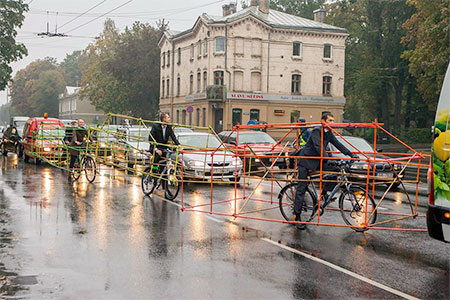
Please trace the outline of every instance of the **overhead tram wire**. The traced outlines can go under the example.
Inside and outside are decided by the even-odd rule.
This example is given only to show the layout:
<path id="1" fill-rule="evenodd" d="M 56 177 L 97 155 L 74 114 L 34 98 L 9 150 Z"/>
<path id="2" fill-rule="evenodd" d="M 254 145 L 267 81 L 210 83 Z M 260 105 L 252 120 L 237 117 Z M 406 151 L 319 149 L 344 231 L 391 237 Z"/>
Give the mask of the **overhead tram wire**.
<path id="1" fill-rule="evenodd" d="M 61 26 L 58 28 L 60 29 L 66 25 L 72 22 L 81 17 L 87 13 L 91 11 L 102 4 L 106 2 L 108 0 L 104 0 L 102 1 L 89 9 L 86 11 L 82 13 L 65 23 Z"/>
<path id="2" fill-rule="evenodd" d="M 93 19 L 78 26 L 66 32 L 66 34 L 82 27 L 104 16 L 126 5 L 134 1 L 135 0 L 129 0 L 123 4 L 120 5 L 105 13 Z"/>

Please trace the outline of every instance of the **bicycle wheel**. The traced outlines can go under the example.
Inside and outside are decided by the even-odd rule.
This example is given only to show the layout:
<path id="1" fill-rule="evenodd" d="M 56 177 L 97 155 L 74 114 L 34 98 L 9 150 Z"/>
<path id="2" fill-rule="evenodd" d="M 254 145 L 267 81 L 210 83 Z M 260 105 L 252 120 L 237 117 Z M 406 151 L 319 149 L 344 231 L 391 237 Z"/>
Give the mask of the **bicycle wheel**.
<path id="1" fill-rule="evenodd" d="M 162 174 L 166 174 L 166 178 L 164 178 L 165 182 L 164 181 L 165 193 L 165 198 L 169 200 L 174 200 L 177 196 L 179 192 L 181 184 L 181 178 L 179 175 L 179 171 L 175 172 L 176 170 L 172 167 L 167 168 L 167 166 Z"/>
<path id="2" fill-rule="evenodd" d="M 351 228 L 359 232 L 365 231 L 369 229 L 365 227 L 357 228 L 366 224 L 366 218 L 369 218 L 373 211 L 373 214 L 370 220 L 368 220 L 368 225 L 372 224 L 376 222 L 377 215 L 377 211 L 375 210 L 376 204 L 369 192 L 366 202 L 366 190 L 359 186 L 353 186 L 350 188 L 350 192 L 347 190 L 343 191 L 339 199 L 339 206 L 341 213 L 342 217 L 347 225 L 356 226 Z M 367 209 L 367 215 L 365 214 Z"/>
<path id="3" fill-rule="evenodd" d="M 141 186 L 143 193 L 147 196 L 149 196 L 153 192 L 157 185 L 157 180 L 151 177 L 153 176 L 149 175 L 151 171 L 151 167 L 147 167 L 144 171 L 144 173 L 142 176 L 141 182 Z"/>
<path id="4" fill-rule="evenodd" d="M 294 204 L 297 182 L 292 182 L 283 187 L 278 196 L 279 202 L 279 206 L 282 216 L 288 221 L 295 221 Z M 307 218 L 303 221 L 311 221 L 314 217 L 316 213 L 315 208 L 317 201 L 316 197 L 313 193 L 308 186 L 306 190 L 302 210 L 302 215 Z"/>
<path id="5" fill-rule="evenodd" d="M 71 175 L 72 181 L 77 181 L 79 178 L 81 174 L 80 162 L 79 158 L 77 158 L 74 163 L 74 165 L 72 169 L 71 170 Z"/>
<path id="6" fill-rule="evenodd" d="M 85 173 L 86 179 L 87 179 L 89 183 L 93 183 L 96 177 L 96 163 L 93 158 L 89 157 L 90 156 L 85 156 L 83 159 L 83 164 L 82 162 L 83 169 Z"/>

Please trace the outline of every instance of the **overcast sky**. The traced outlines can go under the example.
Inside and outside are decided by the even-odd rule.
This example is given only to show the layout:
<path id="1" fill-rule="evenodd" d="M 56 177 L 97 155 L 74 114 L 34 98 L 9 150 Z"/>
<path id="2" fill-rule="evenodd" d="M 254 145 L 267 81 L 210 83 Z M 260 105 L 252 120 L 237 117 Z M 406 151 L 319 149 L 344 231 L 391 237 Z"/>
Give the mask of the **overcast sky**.
<path id="1" fill-rule="evenodd" d="M 49 56 L 55 58 L 60 62 L 65 58 L 66 54 L 71 53 L 75 50 L 83 50 L 102 30 L 105 19 L 109 17 L 115 21 L 117 27 L 122 29 L 136 21 L 140 21 L 154 25 L 157 20 L 164 18 L 170 22 L 169 27 L 173 30 L 184 30 L 192 27 L 198 16 L 205 12 L 212 15 L 222 15 L 222 5 L 233 0 L 196 0 L 192 1 L 180 0 L 26 0 L 30 9 L 26 14 L 24 24 L 19 30 L 18 40 L 26 45 L 29 55 L 12 65 L 14 72 L 24 68 L 32 61 Z M 36 34 L 47 30 L 47 20 L 51 32 L 55 31 L 56 23 L 58 27 L 58 33 L 66 33 L 72 37 L 56 38 L 40 37 Z M 6 92 L 2 91 L 0 95 L 0 104 L 6 103 Z M 89 10 L 91 10 L 82 16 L 79 15 Z M 104 16 L 101 15 L 113 10 Z"/>

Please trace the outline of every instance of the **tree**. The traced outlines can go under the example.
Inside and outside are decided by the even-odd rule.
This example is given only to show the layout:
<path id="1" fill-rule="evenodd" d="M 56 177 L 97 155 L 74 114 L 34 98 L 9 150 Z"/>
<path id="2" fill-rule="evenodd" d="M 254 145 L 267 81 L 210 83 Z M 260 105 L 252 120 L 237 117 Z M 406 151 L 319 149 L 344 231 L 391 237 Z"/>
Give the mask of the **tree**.
<path id="1" fill-rule="evenodd" d="M 137 22 L 130 28 L 126 28 L 124 32 L 119 34 L 112 20 L 108 20 L 101 36 L 95 43 L 87 47 L 80 60 L 83 73 L 82 80 L 81 96 L 90 100 L 96 107 L 108 112 L 130 114 L 136 117 L 153 118 L 158 111 L 160 50 L 157 45 L 159 39 L 166 24 L 161 22 L 161 28 L 155 28 L 149 25 Z"/>
<path id="2" fill-rule="evenodd" d="M 45 71 L 40 73 L 39 78 L 33 82 L 32 87 L 32 94 L 30 98 L 30 102 L 33 109 L 35 115 L 42 116 L 46 111 L 50 117 L 58 117 L 59 113 L 59 95 L 64 92 L 65 88 L 65 83 L 63 75 L 59 69 Z"/>
<path id="3" fill-rule="evenodd" d="M 326 0 L 271 0 L 270 3 L 270 8 L 290 14 L 310 19 L 314 19 L 313 11 L 323 6 Z"/>
<path id="4" fill-rule="evenodd" d="M 403 55 L 409 62 L 409 71 L 417 80 L 418 84 L 417 88 L 431 109 L 435 110 L 437 105 L 438 98 L 447 67 L 449 63 L 450 55 L 450 4 L 449 0 L 408 0 L 408 4 L 413 5 L 416 11 L 405 23 L 404 26 L 408 31 L 407 35 L 403 38 L 403 43 L 410 45 L 412 49 L 406 50 Z"/>
<path id="5" fill-rule="evenodd" d="M 21 0 L 0 0 L 0 90 L 3 90 L 11 79 L 12 68 L 8 65 L 27 55 L 27 48 L 21 43 L 17 43 L 15 39 L 17 35 L 16 28 L 20 28 L 22 26 L 24 19 L 24 14 L 28 9 L 28 5 Z"/>
<path id="6" fill-rule="evenodd" d="M 71 54 L 67 54 L 65 58 L 61 63 L 60 65 L 64 71 L 64 77 L 67 85 L 69 86 L 73 86 L 77 87 L 80 86 L 81 82 L 81 78 L 82 74 L 81 69 L 79 63 L 79 58 L 82 53 L 82 51 L 77 50 L 79 51 L 75 51 Z"/>
<path id="7" fill-rule="evenodd" d="M 39 115 L 44 111 L 41 105 L 51 105 L 51 107 L 47 107 L 46 111 L 56 116 L 58 115 L 58 102 L 54 101 L 54 96 L 58 97 L 58 94 L 62 92 L 61 87 L 61 81 L 54 76 L 54 73 L 48 73 L 46 72 L 53 71 L 60 73 L 62 78 L 63 78 L 62 71 L 58 66 L 55 59 L 51 58 L 46 58 L 42 60 L 37 60 L 31 63 L 25 68 L 18 71 L 11 85 L 11 105 L 17 113 L 30 116 Z M 50 97 L 50 99 L 46 99 L 43 95 Z M 63 79 L 62 83 L 63 88 L 65 84 Z M 53 90 L 53 94 L 49 92 Z"/>

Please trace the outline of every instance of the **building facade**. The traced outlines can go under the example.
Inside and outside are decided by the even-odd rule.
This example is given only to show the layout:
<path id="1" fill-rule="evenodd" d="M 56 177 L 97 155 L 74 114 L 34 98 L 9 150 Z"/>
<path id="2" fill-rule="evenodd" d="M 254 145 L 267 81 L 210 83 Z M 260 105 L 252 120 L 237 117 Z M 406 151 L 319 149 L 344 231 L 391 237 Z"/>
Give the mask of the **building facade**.
<path id="1" fill-rule="evenodd" d="M 102 123 L 106 120 L 107 116 L 104 112 L 95 108 L 88 100 L 84 100 L 80 99 L 79 94 L 79 89 L 81 88 L 68 86 L 67 85 L 65 93 L 59 96 L 59 118 L 62 119 L 73 119 L 71 120 L 81 119 L 85 120 L 86 123 L 91 124 L 97 124 Z"/>
<path id="2" fill-rule="evenodd" d="M 159 42 L 161 53 L 161 76 L 160 109 L 171 113 L 173 122 L 191 125 L 204 126 L 212 126 L 217 132 L 232 128 L 236 123 L 245 124 L 251 119 L 271 123 L 287 123 L 296 122 L 299 117 L 303 117 L 308 121 L 319 121 L 323 112 L 328 111 L 333 113 L 337 121 L 341 121 L 345 101 L 344 92 L 345 43 L 348 34 L 346 30 L 323 23 L 324 10 L 315 11 L 315 21 L 290 15 L 268 8 L 268 0 L 261 0 L 258 7 L 253 0 L 252 6 L 236 12 L 234 3 L 223 6 L 224 15 L 219 17 L 202 14 L 191 29 L 181 32 L 167 31 Z"/>

